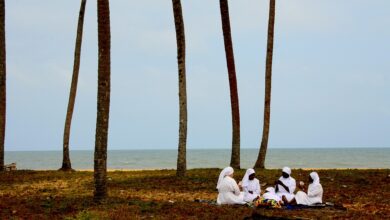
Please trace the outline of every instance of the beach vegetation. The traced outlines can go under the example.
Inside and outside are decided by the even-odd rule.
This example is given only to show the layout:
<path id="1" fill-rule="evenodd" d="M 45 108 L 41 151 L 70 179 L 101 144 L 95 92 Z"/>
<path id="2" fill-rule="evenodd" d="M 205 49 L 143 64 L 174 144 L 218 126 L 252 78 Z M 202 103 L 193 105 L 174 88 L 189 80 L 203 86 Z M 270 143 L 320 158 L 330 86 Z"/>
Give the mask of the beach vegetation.
<path id="1" fill-rule="evenodd" d="M 92 195 L 94 183 L 93 172 L 89 171 L 68 172 L 46 171 L 21 171 L 3 172 L 0 176 L 0 219 L 28 219 L 47 218 L 88 219 L 135 219 L 146 218 L 169 219 L 242 219 L 257 214 L 270 217 L 277 217 L 289 219 L 305 218 L 312 219 L 323 218 L 356 219 L 390 219 L 390 175 L 390 169 L 375 169 L 361 170 L 355 169 L 339 170 L 335 169 L 317 170 L 319 174 L 324 191 L 323 201 L 333 203 L 335 207 L 293 210 L 283 209 L 257 209 L 246 206 L 214 205 L 218 193 L 215 188 L 220 169 L 190 169 L 185 177 L 177 177 L 175 170 L 114 171 L 108 172 L 108 197 L 100 203 L 95 203 Z M 257 170 L 257 176 L 262 186 L 262 190 L 271 185 L 280 175 L 280 170 L 267 170 Z M 296 169 L 291 173 L 295 179 L 305 181 L 311 170 Z M 245 170 L 236 170 L 234 178 L 238 181 L 243 177 Z"/>

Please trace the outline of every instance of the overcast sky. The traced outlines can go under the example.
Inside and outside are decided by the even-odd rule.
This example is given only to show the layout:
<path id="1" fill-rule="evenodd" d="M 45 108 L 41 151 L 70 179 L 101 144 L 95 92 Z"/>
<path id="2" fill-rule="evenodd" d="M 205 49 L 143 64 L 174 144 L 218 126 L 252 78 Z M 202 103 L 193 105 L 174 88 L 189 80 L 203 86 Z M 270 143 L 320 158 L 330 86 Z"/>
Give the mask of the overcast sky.
<path id="1" fill-rule="evenodd" d="M 278 0 L 276 14 L 273 82 L 271 108 L 270 147 L 390 147 L 390 0 L 343 0 L 339 1 L 319 0 Z M 109 149 L 177 149 L 178 131 L 178 89 L 175 34 L 171 0 L 144 0 L 140 1 L 110 0 L 112 47 L 112 84 L 109 132 Z M 64 124 L 73 64 L 73 57 L 80 0 L 14 0 L 6 2 L 7 76 L 7 105 L 6 150 L 61 150 Z M 228 79 L 223 42 L 218 0 L 182 0 L 187 49 L 188 136 L 188 148 L 231 148 L 231 118 Z M 241 117 L 241 147 L 246 148 L 258 148 L 262 132 L 265 60 L 268 17 L 268 0 L 229 0 L 230 16 L 237 74 Z M 96 1 L 89 0 L 87 3 L 79 82 L 70 140 L 71 149 L 93 149 L 96 119 L 97 73 L 97 34 Z"/>

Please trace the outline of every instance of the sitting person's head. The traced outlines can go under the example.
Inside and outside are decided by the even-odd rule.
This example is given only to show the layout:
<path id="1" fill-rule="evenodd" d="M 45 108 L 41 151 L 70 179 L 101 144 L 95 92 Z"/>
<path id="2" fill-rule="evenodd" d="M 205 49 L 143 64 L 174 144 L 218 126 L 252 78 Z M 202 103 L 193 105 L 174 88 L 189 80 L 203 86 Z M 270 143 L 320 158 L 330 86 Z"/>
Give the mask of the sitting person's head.
<path id="1" fill-rule="evenodd" d="M 269 193 L 275 193 L 275 188 L 273 187 L 267 187 L 265 191 Z"/>
<path id="2" fill-rule="evenodd" d="M 225 171 L 226 171 L 225 177 L 226 176 L 228 176 L 233 178 L 234 174 L 234 169 L 231 167 L 227 167 Z"/>
<path id="3" fill-rule="evenodd" d="M 228 176 L 232 178 L 233 178 L 234 170 L 232 167 L 227 167 L 223 169 L 220 174 L 218 180 L 217 185 L 217 189 L 218 189 L 224 178 Z"/>
<path id="4" fill-rule="evenodd" d="M 250 181 L 254 180 L 255 176 L 255 172 L 254 169 L 250 168 L 248 169 L 247 169 L 243 178 L 241 182 L 242 182 L 242 186 L 244 187 L 249 186 L 247 185 L 251 182 Z"/>
<path id="5" fill-rule="evenodd" d="M 224 177 L 226 176 L 233 177 L 234 175 L 234 169 L 231 167 L 227 167 L 225 168 L 221 171 L 221 175 Z"/>
<path id="6" fill-rule="evenodd" d="M 291 174 L 291 169 L 288 167 L 284 167 L 282 170 L 282 174 L 283 178 L 289 178 Z"/>
<path id="7" fill-rule="evenodd" d="M 254 179 L 255 177 L 255 170 L 251 168 L 250 168 L 248 169 L 247 169 L 243 178 L 242 181 L 244 183 L 248 181 L 250 181 Z"/>
<path id="8" fill-rule="evenodd" d="M 311 172 L 309 175 L 309 182 L 310 184 L 315 183 L 319 183 L 320 179 L 318 173 L 316 172 Z"/>

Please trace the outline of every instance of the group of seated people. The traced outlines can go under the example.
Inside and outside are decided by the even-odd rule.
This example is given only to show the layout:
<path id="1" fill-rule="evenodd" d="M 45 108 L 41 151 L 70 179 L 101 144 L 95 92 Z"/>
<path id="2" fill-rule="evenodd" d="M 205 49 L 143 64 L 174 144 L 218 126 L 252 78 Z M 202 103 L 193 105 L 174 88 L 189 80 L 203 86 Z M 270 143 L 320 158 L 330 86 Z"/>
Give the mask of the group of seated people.
<path id="1" fill-rule="evenodd" d="M 309 176 L 309 183 L 306 193 L 304 184 L 301 180 L 298 186 L 301 190 L 294 194 L 296 187 L 296 180 L 291 175 L 291 169 L 285 166 L 282 170 L 282 175 L 275 183 L 274 187 L 270 187 L 266 188 L 265 193 L 261 195 L 261 190 L 260 181 L 256 178 L 254 169 L 248 169 L 245 174 L 242 180 L 239 184 L 233 179 L 234 169 L 231 167 L 225 167 L 220 174 L 217 185 L 218 193 L 217 204 L 244 204 L 249 202 L 262 201 L 270 201 L 274 202 L 278 205 L 298 204 L 305 205 L 311 205 L 319 203 L 322 203 L 323 190 L 320 181 L 319 175 L 315 172 L 311 172 Z"/>

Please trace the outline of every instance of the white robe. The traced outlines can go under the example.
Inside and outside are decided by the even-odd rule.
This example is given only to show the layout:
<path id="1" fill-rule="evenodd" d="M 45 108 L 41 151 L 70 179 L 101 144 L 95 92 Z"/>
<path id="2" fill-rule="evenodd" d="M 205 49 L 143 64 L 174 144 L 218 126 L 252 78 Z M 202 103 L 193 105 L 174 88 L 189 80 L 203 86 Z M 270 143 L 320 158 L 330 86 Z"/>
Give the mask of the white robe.
<path id="1" fill-rule="evenodd" d="M 313 183 L 309 184 L 308 191 L 307 195 L 305 192 L 299 191 L 295 196 L 295 197 L 297 204 L 308 205 L 312 205 L 318 203 L 322 203 L 323 190 L 322 186 L 319 181 L 319 177 L 317 173 L 315 172 L 313 172 L 309 175 L 312 177 L 313 181 Z"/>
<path id="2" fill-rule="evenodd" d="M 277 194 L 276 196 L 275 189 L 273 187 L 269 187 L 265 190 L 268 191 L 262 195 L 264 196 L 261 196 L 265 199 L 272 200 L 278 201 L 277 202 L 281 201 L 281 199 Z"/>
<path id="3" fill-rule="evenodd" d="M 261 189 L 260 187 L 260 183 L 258 179 L 256 178 L 252 179 L 254 180 L 250 180 L 248 181 L 246 186 L 243 186 L 244 196 L 244 201 L 248 202 L 252 202 L 256 197 L 260 196 Z M 252 190 L 253 194 L 249 193 L 250 190 L 251 192 Z"/>
<path id="4" fill-rule="evenodd" d="M 296 188 L 296 183 L 295 179 L 290 176 L 290 177 L 287 178 L 281 177 L 278 179 L 282 182 L 289 188 L 289 192 L 282 186 L 279 183 L 278 188 L 279 189 L 278 192 L 276 193 L 281 199 L 283 195 L 284 196 L 285 196 L 289 203 L 294 197 L 294 192 Z"/>
<path id="5" fill-rule="evenodd" d="M 243 204 L 247 203 L 243 200 L 244 195 L 240 190 L 235 180 L 229 176 L 225 176 L 218 186 L 218 191 L 219 193 L 217 199 L 217 204 Z"/>

